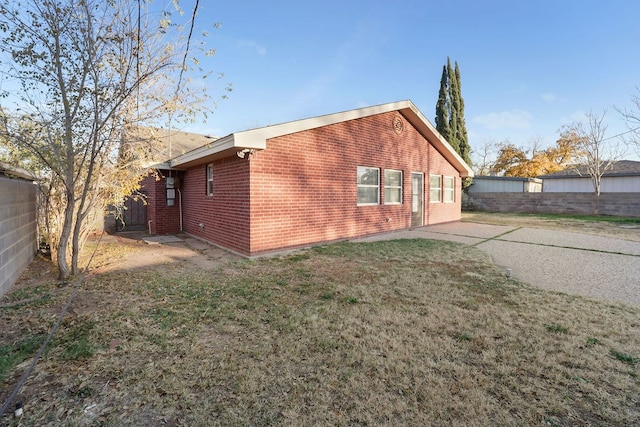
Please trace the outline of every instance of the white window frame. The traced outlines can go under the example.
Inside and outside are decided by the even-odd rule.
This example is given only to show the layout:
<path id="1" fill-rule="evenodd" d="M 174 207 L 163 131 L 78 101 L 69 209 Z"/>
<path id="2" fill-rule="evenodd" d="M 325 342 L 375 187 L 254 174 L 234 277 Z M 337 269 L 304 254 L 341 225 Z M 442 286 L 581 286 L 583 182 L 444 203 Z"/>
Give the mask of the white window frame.
<path id="1" fill-rule="evenodd" d="M 384 169 L 384 204 L 393 205 L 401 205 L 403 202 L 403 170 L 388 169 Z M 387 185 L 387 176 L 388 176 L 394 173 L 399 173 L 400 175 L 399 185 Z M 399 201 L 393 202 L 387 200 L 387 189 L 399 191 Z"/>
<path id="2" fill-rule="evenodd" d="M 455 177 L 451 176 L 443 176 L 443 199 L 444 203 L 451 203 L 455 202 Z M 450 182 L 450 185 L 447 183 Z"/>
<path id="3" fill-rule="evenodd" d="M 430 198 L 429 196 L 430 202 L 431 203 L 441 203 L 442 201 L 442 175 L 440 175 L 430 174 L 429 178 Z M 437 187 L 433 185 L 432 180 L 434 178 L 438 178 L 438 185 Z M 438 197 L 434 198 L 433 195 L 436 190 L 437 192 Z"/>
<path id="4" fill-rule="evenodd" d="M 365 166 L 357 166 L 357 177 L 356 181 L 358 190 L 361 188 L 376 188 L 376 202 L 360 202 L 358 194 L 357 196 L 358 200 L 357 201 L 357 206 L 371 206 L 380 204 L 380 168 L 371 167 Z M 362 171 L 366 171 L 367 170 L 375 170 L 377 174 L 377 185 L 369 184 L 362 184 L 358 181 Z"/>
<path id="5" fill-rule="evenodd" d="M 208 164 L 206 167 L 206 182 L 207 196 L 213 196 L 213 164 Z"/>

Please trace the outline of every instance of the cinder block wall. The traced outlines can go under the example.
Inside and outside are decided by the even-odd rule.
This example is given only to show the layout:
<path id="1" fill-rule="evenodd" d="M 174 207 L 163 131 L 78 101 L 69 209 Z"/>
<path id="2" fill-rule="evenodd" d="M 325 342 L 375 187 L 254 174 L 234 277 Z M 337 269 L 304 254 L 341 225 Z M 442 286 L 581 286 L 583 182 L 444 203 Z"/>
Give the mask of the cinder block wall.
<path id="1" fill-rule="evenodd" d="M 597 214 L 606 215 L 640 217 L 640 193 L 602 193 L 597 201 L 594 193 L 546 193 L 474 193 L 470 195 L 465 195 L 464 206 L 465 210 L 473 210 L 493 212 L 532 213 L 553 213 L 587 215 Z"/>
<path id="2" fill-rule="evenodd" d="M 36 195 L 37 187 L 32 183 L 22 180 L 0 177 L 0 296 L 7 292 L 31 262 L 37 250 Z"/>

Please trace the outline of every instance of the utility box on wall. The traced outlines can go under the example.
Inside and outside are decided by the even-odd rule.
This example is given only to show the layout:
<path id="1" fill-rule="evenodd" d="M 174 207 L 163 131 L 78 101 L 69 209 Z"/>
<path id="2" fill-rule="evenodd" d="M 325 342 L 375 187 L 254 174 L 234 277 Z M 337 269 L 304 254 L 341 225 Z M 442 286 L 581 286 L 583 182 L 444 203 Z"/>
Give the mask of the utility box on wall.
<path id="1" fill-rule="evenodd" d="M 173 177 L 166 177 L 165 179 L 166 195 L 167 206 L 173 206 L 175 205 L 176 183 L 177 179 Z"/>

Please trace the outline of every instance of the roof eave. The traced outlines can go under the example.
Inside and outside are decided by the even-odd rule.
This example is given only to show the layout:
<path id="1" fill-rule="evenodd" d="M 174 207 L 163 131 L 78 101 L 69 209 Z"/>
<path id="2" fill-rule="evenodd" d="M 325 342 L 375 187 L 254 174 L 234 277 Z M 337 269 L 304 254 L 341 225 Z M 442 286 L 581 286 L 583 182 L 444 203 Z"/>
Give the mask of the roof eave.
<path id="1" fill-rule="evenodd" d="M 429 140 L 432 144 L 445 158 L 449 162 L 457 169 L 462 178 L 474 177 L 474 173 L 471 168 L 422 114 L 413 103 L 407 101 L 408 105 L 404 108 L 399 110 L 408 121 L 422 134 Z"/>
<path id="2" fill-rule="evenodd" d="M 238 152 L 246 149 L 255 150 L 264 150 L 267 146 L 267 140 L 277 137 L 339 123 L 393 111 L 399 111 L 456 169 L 463 178 L 475 176 L 472 169 L 439 133 L 410 100 L 396 102 L 367 107 L 310 118 L 234 133 L 172 159 L 168 163 L 172 169 L 185 169 L 192 166 L 231 156 Z"/>
<path id="3" fill-rule="evenodd" d="M 242 137 L 238 138 L 238 134 L 232 134 L 219 139 L 204 146 L 193 150 L 168 161 L 168 163 L 172 169 L 186 169 L 195 165 L 234 155 L 238 152 L 246 149 L 253 150 L 264 150 L 266 147 L 266 140 L 258 138 L 252 138 Z"/>

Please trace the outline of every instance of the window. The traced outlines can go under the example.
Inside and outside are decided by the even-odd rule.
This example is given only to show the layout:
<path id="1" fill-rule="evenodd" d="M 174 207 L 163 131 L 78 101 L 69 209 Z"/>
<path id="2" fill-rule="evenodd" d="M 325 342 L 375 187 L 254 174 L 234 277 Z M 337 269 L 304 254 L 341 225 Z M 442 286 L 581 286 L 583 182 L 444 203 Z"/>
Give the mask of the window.
<path id="1" fill-rule="evenodd" d="M 455 188 L 455 178 L 451 176 L 445 176 L 444 179 L 444 202 L 454 202 Z"/>
<path id="2" fill-rule="evenodd" d="M 213 165 L 209 164 L 206 168 L 207 185 L 206 187 L 207 195 L 212 197 L 213 193 Z"/>
<path id="3" fill-rule="evenodd" d="M 384 170 L 384 204 L 402 204 L 402 171 L 396 170 Z"/>
<path id="4" fill-rule="evenodd" d="M 380 183 L 379 176 L 380 172 L 378 168 L 363 167 L 359 166 L 357 168 L 357 205 L 374 205 L 379 203 L 379 193 L 380 195 L 379 187 Z"/>
<path id="5" fill-rule="evenodd" d="M 438 175 L 430 175 L 430 202 L 433 203 L 442 201 L 442 176 Z"/>

